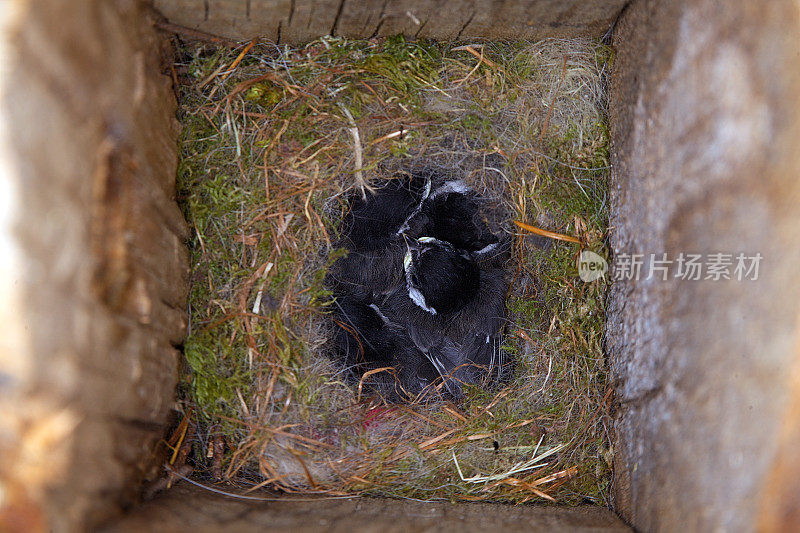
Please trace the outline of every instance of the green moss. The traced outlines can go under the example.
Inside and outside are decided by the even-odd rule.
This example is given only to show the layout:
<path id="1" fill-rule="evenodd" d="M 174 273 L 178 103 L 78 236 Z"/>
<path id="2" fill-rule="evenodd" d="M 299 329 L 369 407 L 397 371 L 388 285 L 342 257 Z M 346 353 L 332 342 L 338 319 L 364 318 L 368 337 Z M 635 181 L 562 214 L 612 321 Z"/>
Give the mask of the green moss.
<path id="1" fill-rule="evenodd" d="M 198 405 L 203 406 L 202 413 L 208 417 L 223 415 L 231 416 L 236 413 L 236 406 L 238 405 L 237 390 L 241 393 L 249 391 L 253 380 L 252 374 L 247 368 L 247 353 L 228 343 L 225 334 L 232 328 L 222 327 L 220 332 L 214 330 L 192 334 L 184 345 L 184 354 L 192 371 L 191 378 L 191 387 Z"/>
<path id="2" fill-rule="evenodd" d="M 410 42 L 401 35 L 387 39 L 384 43 L 380 52 L 368 54 L 360 64 L 366 71 L 389 81 L 392 87 L 406 96 L 412 96 L 415 91 L 432 84 L 441 63 L 441 54 L 437 46 L 429 41 L 423 40 Z"/>
<path id="3" fill-rule="evenodd" d="M 280 102 L 285 96 L 285 92 L 270 81 L 266 83 L 258 83 L 251 86 L 247 91 L 245 97 L 247 100 L 269 108 L 273 107 Z"/>

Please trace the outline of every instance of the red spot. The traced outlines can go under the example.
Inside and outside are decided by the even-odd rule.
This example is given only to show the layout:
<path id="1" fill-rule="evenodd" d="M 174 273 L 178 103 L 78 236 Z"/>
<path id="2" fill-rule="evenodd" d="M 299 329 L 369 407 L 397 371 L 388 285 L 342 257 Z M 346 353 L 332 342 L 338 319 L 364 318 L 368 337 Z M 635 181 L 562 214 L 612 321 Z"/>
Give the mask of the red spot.
<path id="1" fill-rule="evenodd" d="M 362 422 L 364 429 L 374 427 L 379 424 L 382 419 L 396 410 L 394 407 L 377 406 L 372 408 L 367 411 Z"/>

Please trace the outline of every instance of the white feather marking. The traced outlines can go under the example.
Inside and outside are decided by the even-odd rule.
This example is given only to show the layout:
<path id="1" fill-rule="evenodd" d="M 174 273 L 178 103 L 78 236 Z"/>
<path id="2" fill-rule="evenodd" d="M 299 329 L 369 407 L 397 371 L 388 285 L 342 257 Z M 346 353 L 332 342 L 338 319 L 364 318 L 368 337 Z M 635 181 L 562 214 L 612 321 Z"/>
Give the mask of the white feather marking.
<path id="1" fill-rule="evenodd" d="M 447 373 L 445 368 L 436 356 L 433 355 L 426 352 L 424 352 L 426 356 L 432 364 L 442 378 L 445 386 L 452 395 L 453 391 L 447 378 L 448 373 Z"/>
<path id="2" fill-rule="evenodd" d="M 420 212 L 420 208 L 418 206 L 415 211 L 407 218 L 399 229 L 396 233 L 398 235 L 402 235 L 410 229 L 409 221 L 416 216 Z"/>
<path id="3" fill-rule="evenodd" d="M 487 253 L 491 251 L 498 246 L 499 243 L 492 243 L 479 250 L 474 253 L 477 255 L 481 255 Z"/>
<path id="4" fill-rule="evenodd" d="M 385 324 L 390 325 L 391 323 L 387 317 L 383 314 L 376 304 L 372 303 L 374 304 L 369 304 L 369 307 L 373 309 L 375 311 Z"/>
<path id="5" fill-rule="evenodd" d="M 432 183 L 430 179 L 427 179 L 426 184 L 426 186 L 423 195 L 422 200 L 424 200 L 428 198 L 431 192 Z"/>
<path id="6" fill-rule="evenodd" d="M 412 255 L 410 250 L 405 254 L 403 262 L 404 271 L 408 274 L 410 266 L 411 266 L 412 259 Z"/>
<path id="7" fill-rule="evenodd" d="M 472 190 L 461 180 L 453 180 L 445 183 L 440 187 L 434 191 L 431 197 L 436 197 L 443 194 L 454 193 L 460 193 L 464 194 Z"/>
<path id="8" fill-rule="evenodd" d="M 436 315 L 437 313 L 435 309 L 427 305 L 424 295 L 415 287 L 414 287 L 409 284 L 408 291 L 410 299 L 419 307 L 433 315 Z"/>
<path id="9" fill-rule="evenodd" d="M 411 268 L 413 267 L 411 250 L 409 249 L 406 254 L 403 262 L 406 281 L 409 297 L 415 304 L 424 310 L 434 315 L 437 314 L 435 309 L 428 306 L 424 296 L 412 283 Z"/>
<path id="10" fill-rule="evenodd" d="M 426 182 L 425 191 L 424 189 L 423 195 L 419 203 L 411 214 L 407 218 L 401 226 L 397 232 L 397 236 L 406 232 L 410 229 L 409 221 L 415 217 L 421 212 L 424 201 L 430 196 L 431 190 L 431 181 L 429 178 Z"/>

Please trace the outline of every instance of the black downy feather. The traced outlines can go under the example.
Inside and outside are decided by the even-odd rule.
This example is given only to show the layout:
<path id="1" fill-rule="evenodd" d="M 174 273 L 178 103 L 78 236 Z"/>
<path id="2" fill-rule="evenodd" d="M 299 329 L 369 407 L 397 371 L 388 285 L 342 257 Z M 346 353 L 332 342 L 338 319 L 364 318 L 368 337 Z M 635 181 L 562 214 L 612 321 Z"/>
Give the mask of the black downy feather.
<path id="1" fill-rule="evenodd" d="M 352 197 L 349 211 L 343 222 L 343 235 L 339 245 L 349 252 L 332 266 L 325 281 L 335 297 L 333 355 L 351 369 L 354 381 L 370 370 L 391 367 L 390 371 L 371 374 L 369 383 L 373 390 L 391 400 L 424 396 L 460 396 L 463 384 L 497 383 L 507 365 L 500 349 L 507 283 L 501 265 L 505 256 L 503 244 L 489 229 L 481 217 L 482 204 L 462 182 L 427 173 L 394 180 L 365 199 Z"/>

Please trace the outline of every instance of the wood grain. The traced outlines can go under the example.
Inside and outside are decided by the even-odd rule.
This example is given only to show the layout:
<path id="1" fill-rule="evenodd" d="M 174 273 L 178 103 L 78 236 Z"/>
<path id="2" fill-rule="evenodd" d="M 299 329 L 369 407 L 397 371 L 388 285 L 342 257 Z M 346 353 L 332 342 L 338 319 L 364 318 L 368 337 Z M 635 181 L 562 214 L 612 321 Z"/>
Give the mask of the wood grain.
<path id="1" fill-rule="evenodd" d="M 2 176 L 4 214 L 0 219 L 0 483 L 0 530 L 82 531 L 117 511 L 137 494 L 140 479 L 153 472 L 153 452 L 174 401 L 180 343 L 185 335 L 188 255 L 184 244 L 188 230 L 174 199 L 178 127 L 169 77 L 162 74 L 161 38 L 151 27 L 147 2 L 132 0 L 94 0 L 67 6 L 59 1 L 43 0 L 36 5 L 14 0 L 15 18 L 2 20 L 3 77 L 0 89 Z"/>
<path id="2" fill-rule="evenodd" d="M 598 37 L 606 32 L 625 4 L 625 0 L 532 0 L 521 2 L 510 0 L 454 0 L 446 2 L 434 0 L 154 0 L 155 7 L 172 23 L 235 40 L 247 40 L 257 37 L 279 43 L 299 44 L 326 35 L 356 38 L 384 37 L 402 34 L 410 38 L 421 37 L 443 40 L 476 39 L 535 39 L 549 37 L 590 36 Z"/>

